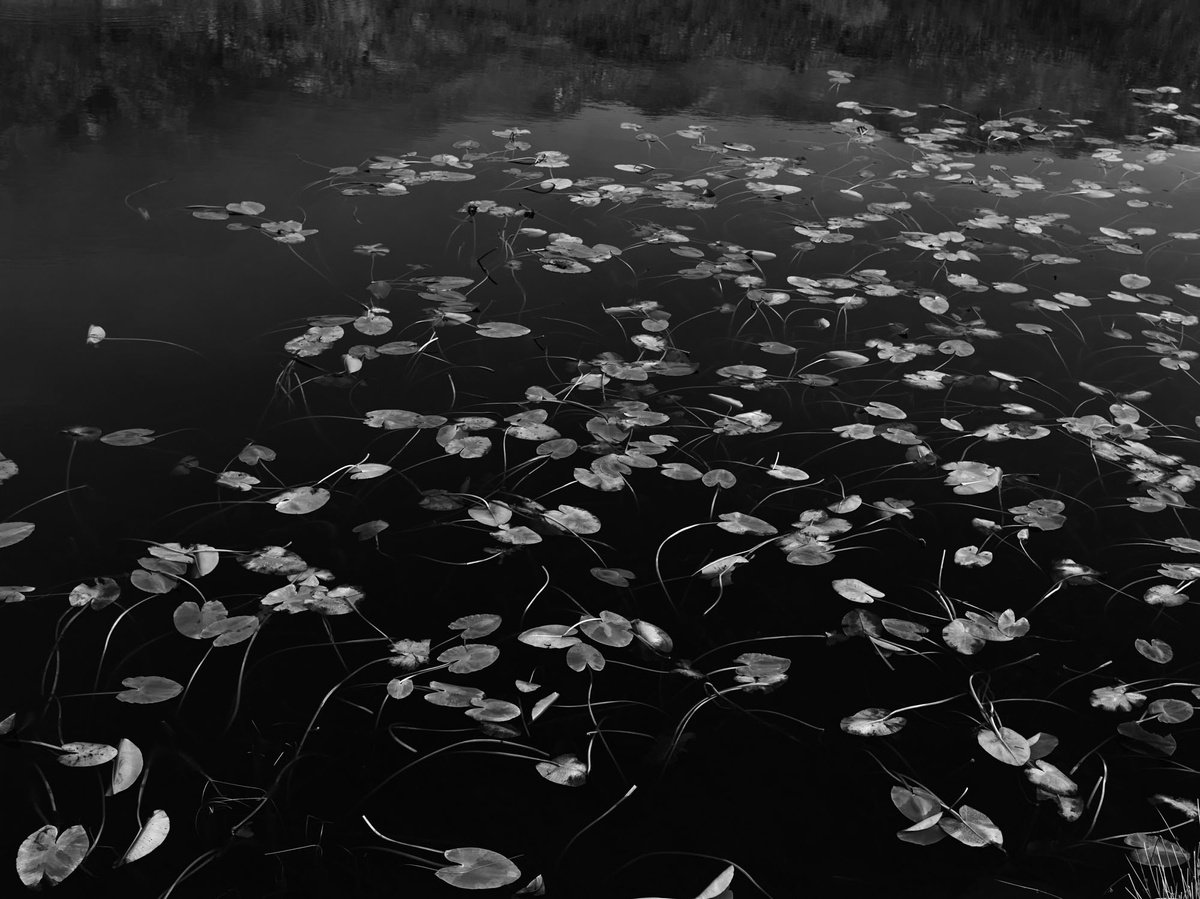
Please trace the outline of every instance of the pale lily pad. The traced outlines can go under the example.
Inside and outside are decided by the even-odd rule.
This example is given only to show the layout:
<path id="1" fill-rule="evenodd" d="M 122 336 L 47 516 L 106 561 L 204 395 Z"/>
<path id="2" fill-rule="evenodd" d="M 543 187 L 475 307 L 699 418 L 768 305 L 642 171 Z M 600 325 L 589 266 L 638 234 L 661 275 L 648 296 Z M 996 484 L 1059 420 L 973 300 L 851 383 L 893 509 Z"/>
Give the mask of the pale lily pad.
<path id="1" fill-rule="evenodd" d="M 169 700 L 178 695 L 183 689 L 182 685 L 168 678 L 157 676 L 124 678 L 121 684 L 128 689 L 117 694 L 116 698 L 120 701 L 133 704 L 152 704 Z"/>
<path id="2" fill-rule="evenodd" d="M 450 849 L 444 852 L 445 859 L 455 864 L 435 871 L 436 876 L 452 886 L 464 889 L 493 889 L 512 883 L 520 877 L 521 873 L 519 869 L 512 861 L 496 852 L 481 848 L 470 847 Z"/>
<path id="3" fill-rule="evenodd" d="M 16 860 L 17 872 L 22 883 L 29 888 L 37 887 L 44 878 L 52 884 L 57 884 L 74 872 L 87 854 L 91 843 L 82 825 L 71 826 L 59 834 L 58 828 L 53 825 L 46 825 L 28 836 L 19 847 Z"/>
<path id="4" fill-rule="evenodd" d="M 1031 750 L 1028 741 L 1014 729 L 1002 726 L 995 729 L 982 727 L 977 733 L 977 742 L 989 755 L 1006 764 L 1019 767 L 1030 761 Z"/>
<path id="5" fill-rule="evenodd" d="M 58 756 L 58 763 L 68 767 L 93 767 L 105 764 L 118 756 L 118 749 L 108 744 L 85 742 L 71 742 L 62 744 L 63 754 Z"/>

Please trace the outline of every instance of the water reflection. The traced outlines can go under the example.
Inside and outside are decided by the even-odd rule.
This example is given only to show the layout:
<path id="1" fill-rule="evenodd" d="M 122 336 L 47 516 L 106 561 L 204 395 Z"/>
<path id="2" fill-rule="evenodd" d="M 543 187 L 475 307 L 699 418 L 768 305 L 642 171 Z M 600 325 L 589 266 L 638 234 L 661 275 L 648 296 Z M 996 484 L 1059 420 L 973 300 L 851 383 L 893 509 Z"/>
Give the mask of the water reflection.
<path id="1" fill-rule="evenodd" d="M 12 152 L 14 126 L 34 124 L 54 127 L 61 139 L 99 140 L 116 121 L 175 132 L 191 115 L 219 100 L 263 89 L 336 100 L 377 102 L 423 94 L 441 112 L 461 111 L 465 82 L 477 102 L 525 107 L 531 115 L 562 116 L 589 102 L 629 101 L 654 115 L 684 111 L 803 118 L 811 114 L 811 91 L 800 90 L 797 76 L 814 67 L 853 68 L 861 90 L 886 87 L 889 102 L 942 101 L 987 115 L 1016 104 L 1090 110 L 1109 130 L 1125 131 L 1106 111 L 1110 98 L 1132 85 L 1194 84 L 1198 66 L 1191 49 L 1200 30 L 1200 12 L 1189 2 L 1037 2 L 1033 0 L 994 0 L 984 3 L 897 0 L 734 3 L 705 0 L 672 4 L 594 0 L 553 8 L 524 0 L 441 2 L 214 0 L 206 2 L 37 2 L 18 0 L 0 8 L 0 130 Z"/>

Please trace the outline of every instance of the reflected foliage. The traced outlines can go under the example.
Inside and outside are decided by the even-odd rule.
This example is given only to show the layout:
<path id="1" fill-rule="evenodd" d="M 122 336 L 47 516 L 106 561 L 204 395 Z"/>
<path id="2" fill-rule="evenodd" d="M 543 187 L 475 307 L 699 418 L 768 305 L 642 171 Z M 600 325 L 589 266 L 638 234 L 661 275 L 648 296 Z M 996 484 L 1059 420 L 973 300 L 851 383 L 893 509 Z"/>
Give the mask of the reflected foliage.
<path id="1" fill-rule="evenodd" d="M 54 123 L 61 137 L 98 139 L 116 122 L 177 132 L 219 99 L 267 88 L 349 101 L 428 96 L 433 117 L 461 105 L 464 92 L 491 91 L 501 106 L 506 98 L 529 98 L 546 116 L 574 112 L 586 101 L 633 103 L 649 114 L 745 110 L 787 118 L 813 118 L 812 99 L 795 90 L 795 74 L 851 60 L 861 79 L 895 84 L 899 70 L 924 72 L 946 101 L 969 111 L 1005 107 L 1006 97 L 1040 96 L 1046 105 L 1096 110 L 1101 121 L 1110 96 L 1134 83 L 1195 84 L 1197 64 L 1192 49 L 1200 32 L 1200 10 L 1185 0 L 1154 2 L 999 0 L 971 3 L 960 0 L 830 0 L 755 2 L 593 0 L 551 5 L 523 0 L 371 2 L 209 0 L 201 3 L 122 4 L 50 3 L 19 0 L 0 11 L 0 134 L 19 124 Z M 529 79 L 530 64 L 539 67 L 543 77 Z"/>

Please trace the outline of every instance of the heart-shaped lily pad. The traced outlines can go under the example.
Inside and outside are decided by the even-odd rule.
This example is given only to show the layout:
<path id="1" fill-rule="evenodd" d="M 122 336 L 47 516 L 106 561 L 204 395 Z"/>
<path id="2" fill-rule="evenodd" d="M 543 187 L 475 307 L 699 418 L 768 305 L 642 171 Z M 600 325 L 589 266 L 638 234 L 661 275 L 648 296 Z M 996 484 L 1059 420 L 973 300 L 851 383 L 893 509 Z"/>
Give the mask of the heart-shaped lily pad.
<path id="1" fill-rule="evenodd" d="M 507 885 L 518 879 L 521 873 L 519 869 L 512 861 L 496 852 L 481 848 L 469 847 L 451 849 L 444 852 L 444 857 L 455 865 L 439 869 L 435 873 L 438 878 L 455 887 L 463 889 L 491 889 Z"/>

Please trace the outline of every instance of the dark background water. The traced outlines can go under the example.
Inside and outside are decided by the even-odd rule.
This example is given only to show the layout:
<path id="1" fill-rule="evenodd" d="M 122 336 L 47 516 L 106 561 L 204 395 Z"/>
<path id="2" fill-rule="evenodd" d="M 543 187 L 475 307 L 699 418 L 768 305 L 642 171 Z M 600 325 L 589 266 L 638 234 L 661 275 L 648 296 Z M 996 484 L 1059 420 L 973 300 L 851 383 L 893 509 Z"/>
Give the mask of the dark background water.
<path id="1" fill-rule="evenodd" d="M 308 559 L 367 589 L 374 621 L 395 637 L 435 633 L 457 615 L 494 609 L 515 618 L 541 582 L 537 566 L 521 560 L 454 575 L 416 555 L 469 560 L 474 549 L 422 531 L 398 489 L 311 521 L 279 523 L 270 512 L 208 516 L 212 487 L 168 474 L 184 453 L 219 471 L 249 438 L 278 446 L 285 480 L 313 479 L 362 447 L 361 423 L 293 421 L 269 400 L 286 341 L 311 315 L 353 312 L 368 279 L 403 276 L 410 264 L 469 277 L 477 272 L 455 209 L 504 185 L 502 177 L 370 204 L 304 186 L 375 154 L 448 152 L 453 142 L 513 126 L 532 128 L 537 147 L 572 153 L 572 175 L 610 172 L 614 160 L 701 169 L 703 156 L 633 143 L 619 123 L 634 120 L 664 135 L 695 121 L 780 156 L 843 154 L 850 173 L 864 164 L 827 129 L 839 96 L 904 108 L 947 103 L 918 122 L 1063 110 L 1090 121 L 1088 134 L 1117 141 L 1142 126 L 1127 90 L 1170 84 L 1195 96 L 1200 9 L 1188 2 L 580 2 L 30 3 L 0 2 L 0 283 L 5 309 L 3 451 L 23 472 L 2 488 L 5 516 L 71 483 L 85 489 L 17 517 L 38 521 L 37 536 L 4 554 L 4 582 L 35 585 L 46 598 L 6 607 L 6 700 L 28 720 L 32 738 L 54 741 L 53 712 L 43 717 L 39 679 L 66 591 L 83 577 L 127 572 L 141 551 L 134 540 L 201 540 L 238 548 L 291 540 Z M 878 765 L 836 729 L 837 718 L 859 707 L 934 700 L 955 691 L 934 671 L 898 682 L 870 651 L 817 652 L 845 605 L 815 597 L 829 579 L 778 563 L 746 576 L 709 628 L 677 618 L 668 627 L 692 655 L 724 640 L 808 630 L 793 649 L 788 713 L 827 729 L 817 737 L 728 714 L 709 723 L 677 766 L 660 776 L 639 747 L 583 791 L 543 789 L 494 759 L 430 763 L 363 806 L 353 801 L 410 757 L 347 706 L 334 706 L 313 741 L 319 762 L 296 765 L 248 836 L 230 847 L 221 835 L 244 807 L 209 802 L 192 763 L 257 795 L 272 785 L 322 692 L 345 671 L 317 621 L 286 621 L 255 644 L 239 726 L 225 731 L 237 670 L 229 658 L 209 660 L 185 716 L 101 700 L 65 700 L 66 739 L 116 739 L 134 733 L 153 760 L 147 807 L 170 806 L 176 827 L 160 854 L 119 872 L 78 875 L 61 890 L 125 889 L 147 896 L 164 890 L 191 860 L 218 846 L 224 852 L 175 895 L 281 895 L 319 888 L 369 896 L 394 886 L 430 896 L 453 892 L 392 856 L 360 850 L 374 841 L 356 819 L 365 811 L 383 831 L 424 846 L 485 845 L 516 856 L 527 876 L 546 870 L 553 895 L 688 895 L 713 876 L 715 862 L 642 852 L 691 852 L 736 859 L 775 897 L 811 887 L 853 896 L 882 888 L 961 896 L 1014 879 L 1064 895 L 1101 889 L 1124 871 L 1120 853 L 1063 849 L 1079 835 L 1044 820 L 1007 833 L 1011 855 L 951 846 L 904 847 Z M 610 271 L 580 287 L 533 271 L 527 300 L 569 356 L 606 350 L 598 304 L 629 298 L 634 286 Z M 43 821 L 96 823 L 101 788 L 50 771 L 63 815 L 47 815 L 26 749 L 10 748 L 4 837 L 12 847 Z M 450 406 L 446 384 L 425 370 L 378 377 L 350 399 L 313 388 L 312 411 L 354 416 L 369 408 Z M 106 671 L 187 675 L 199 659 L 157 614 L 121 630 Z M 183 207 L 247 199 L 323 230 L 299 253 L 189 217 Z M 447 334 L 457 360 L 497 366 L 505 378 L 464 371 L 456 388 L 481 406 L 549 375 L 528 347 L 478 346 Z M 648 489 L 636 519 L 602 496 L 589 507 L 625 528 L 618 562 L 642 563 L 686 503 L 669 488 Z M 667 710 L 609 725 L 666 734 L 697 695 L 632 676 L 604 682 Z M 111 617 L 78 622 L 63 653 L 62 691 L 87 692 Z M 381 557 L 346 533 L 380 507 L 415 529 L 401 559 Z M 58 431 L 74 424 L 180 432 L 139 450 L 70 443 Z M 1104 293 L 1119 262 L 1100 251 L 1073 272 L 1072 290 Z M 1104 658 L 1113 634 L 1092 623 L 1071 631 L 1080 671 Z M 945 766 L 938 739 L 914 735 L 882 763 Z M 1045 150 L 1063 178 L 1090 177 L 1089 148 L 1076 143 Z M 568 835 L 608 809 L 633 781 L 642 793 L 555 862 Z M 763 220 L 725 216 L 715 237 L 779 241 Z M 1183 191 L 1154 219 L 1163 231 L 1194 227 L 1194 206 Z M 157 344 L 83 344 L 93 321 L 114 336 L 176 341 L 205 357 Z M 543 744 L 550 751 L 579 751 L 580 712 Z M 596 216 L 586 240 L 629 243 L 626 224 Z M 135 817 L 129 804 L 116 807 L 105 846 L 118 852 Z M 1068 556 L 1109 535 L 1100 521 L 1054 546 Z M 1166 251 L 1155 260 L 1165 281 L 1189 278 L 1190 256 Z M 968 801 L 1005 802 L 1007 782 L 983 774 Z M 868 570 L 886 570 L 918 553 L 896 537 Z M 1072 722 L 1075 758 L 1110 731 Z M 993 763 L 967 754 L 936 775 L 950 781 Z M 351 246 L 379 241 L 393 251 L 373 272 Z M 1158 395 L 1164 410 L 1188 407 L 1194 394 L 1174 381 Z M 997 601 L 1026 589 L 1017 571 L 991 581 Z M 1142 176 L 1156 196 L 1177 187 L 1176 169 Z M 1005 684 L 1036 697 L 1048 683 L 1034 670 Z M 626 599 L 622 612 L 655 620 L 672 610 Z M 985 161 L 1032 167 L 1031 156 L 992 149 Z M 1138 387 L 1142 374 L 1098 366 L 1090 371 Z M 340 641 L 373 636 L 368 629 L 333 619 Z M 832 96 L 828 69 L 852 71 L 853 85 Z M 567 573 L 561 590 L 585 597 L 596 585 Z M 350 698 L 373 708 L 384 674 Z M 679 588 L 679 601 L 707 604 L 708 587 Z M 524 301 L 506 281 L 497 306 L 510 311 Z M 720 300 L 664 292 L 699 311 Z M 559 560 L 568 573 L 591 565 L 582 551 Z M 823 275 L 844 269 L 846 256 L 813 262 Z M 211 590 L 254 591 L 231 574 Z M 413 726 L 449 726 L 420 707 Z M 1108 212 L 1079 210 L 1080 221 L 1106 224 Z M 927 552 L 914 584 L 937 574 Z M 810 594 L 821 616 L 795 611 Z M 964 197 L 952 221 L 978 202 Z M 820 198 L 826 216 L 839 198 Z"/>

